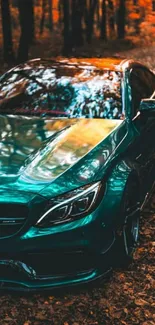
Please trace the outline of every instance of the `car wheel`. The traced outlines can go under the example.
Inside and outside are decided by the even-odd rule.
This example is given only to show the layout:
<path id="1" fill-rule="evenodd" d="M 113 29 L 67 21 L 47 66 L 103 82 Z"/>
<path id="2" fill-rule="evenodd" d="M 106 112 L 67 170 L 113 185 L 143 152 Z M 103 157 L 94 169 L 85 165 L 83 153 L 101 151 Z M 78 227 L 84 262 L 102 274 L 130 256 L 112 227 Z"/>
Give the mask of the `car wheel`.
<path id="1" fill-rule="evenodd" d="M 121 212 L 123 222 L 122 223 L 119 229 L 116 230 L 116 261 L 115 265 L 119 267 L 126 267 L 132 262 L 133 254 L 137 245 L 138 240 L 139 236 L 139 227 L 140 209 L 140 205 L 139 186 L 137 181 L 129 181 L 125 189 L 122 201 Z"/>

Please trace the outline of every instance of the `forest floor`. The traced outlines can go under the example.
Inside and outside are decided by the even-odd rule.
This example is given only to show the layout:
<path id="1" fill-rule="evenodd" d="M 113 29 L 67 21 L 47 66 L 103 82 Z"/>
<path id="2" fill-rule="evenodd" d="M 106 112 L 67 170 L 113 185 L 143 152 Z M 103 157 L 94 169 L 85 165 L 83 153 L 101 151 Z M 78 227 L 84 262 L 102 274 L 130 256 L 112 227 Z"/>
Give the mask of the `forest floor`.
<path id="1" fill-rule="evenodd" d="M 27 295 L 25 294 L 1 293 L 0 298 L 0 324 L 5 325 L 103 325 L 155 325 L 155 301 L 153 298 L 155 283 L 153 278 L 155 269 L 153 263 L 153 259 L 155 251 L 155 246 L 153 226 L 155 219 L 155 190 L 141 217 L 140 234 L 140 239 L 139 244 L 134 255 L 134 261 L 128 270 L 115 270 L 110 278 L 104 283 L 93 288 L 88 287 L 76 289 L 64 290 L 60 292 L 53 292 Z M 133 48 L 129 42 L 122 44 L 115 42 L 111 42 L 102 46 L 94 45 L 74 51 L 74 55 L 93 56 L 111 56 L 112 54 L 139 59 L 150 67 L 155 69 L 155 45 L 151 45 Z M 55 56 L 60 54 L 60 44 L 55 44 L 49 47 L 49 40 L 39 41 L 31 48 L 30 57 L 40 56 L 47 57 Z M 0 71 L 2 72 L 9 67 L 0 60 Z"/>

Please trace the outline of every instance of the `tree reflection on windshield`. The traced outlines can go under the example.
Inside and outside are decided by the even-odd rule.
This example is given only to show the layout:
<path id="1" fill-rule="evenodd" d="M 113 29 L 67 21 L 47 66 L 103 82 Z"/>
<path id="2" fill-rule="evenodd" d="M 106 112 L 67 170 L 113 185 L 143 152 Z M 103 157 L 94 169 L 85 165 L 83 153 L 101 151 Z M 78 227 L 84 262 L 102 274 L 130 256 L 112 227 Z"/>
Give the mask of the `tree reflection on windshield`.
<path id="1" fill-rule="evenodd" d="M 1 80 L 0 87 L 0 114 L 7 114 L 38 115 L 46 116 L 48 115 L 56 117 L 81 118 L 95 118 L 118 119 L 122 117 L 121 81 L 122 76 L 120 72 L 116 71 L 104 70 L 100 71 L 96 70 L 91 66 L 84 67 L 79 69 L 75 66 L 61 66 L 45 67 L 40 64 L 36 69 L 29 68 L 21 70 L 17 68 L 10 72 Z"/>

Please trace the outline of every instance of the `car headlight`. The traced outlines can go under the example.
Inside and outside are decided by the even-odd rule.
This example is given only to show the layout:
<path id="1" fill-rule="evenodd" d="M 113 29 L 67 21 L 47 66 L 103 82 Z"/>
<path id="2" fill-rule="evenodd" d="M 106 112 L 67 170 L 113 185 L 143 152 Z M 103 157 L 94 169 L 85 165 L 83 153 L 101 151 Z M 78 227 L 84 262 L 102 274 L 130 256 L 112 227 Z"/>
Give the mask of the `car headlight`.
<path id="1" fill-rule="evenodd" d="M 100 189 L 104 187 L 103 186 L 101 182 L 98 182 L 93 184 L 85 186 L 61 196 L 51 200 L 46 210 L 36 223 L 36 226 L 45 228 L 49 227 L 53 225 L 75 220 L 78 218 L 85 216 L 89 211 L 90 213 L 99 197 Z"/>

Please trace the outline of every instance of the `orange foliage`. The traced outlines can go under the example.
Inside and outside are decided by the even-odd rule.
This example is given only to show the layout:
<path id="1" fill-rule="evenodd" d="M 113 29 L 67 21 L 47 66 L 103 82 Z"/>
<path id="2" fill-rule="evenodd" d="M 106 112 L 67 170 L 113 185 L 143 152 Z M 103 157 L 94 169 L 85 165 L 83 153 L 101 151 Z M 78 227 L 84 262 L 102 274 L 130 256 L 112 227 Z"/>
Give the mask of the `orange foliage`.
<path id="1" fill-rule="evenodd" d="M 135 20 L 140 18 L 140 14 L 135 12 L 131 12 L 129 15 L 129 17 L 131 20 Z"/>

